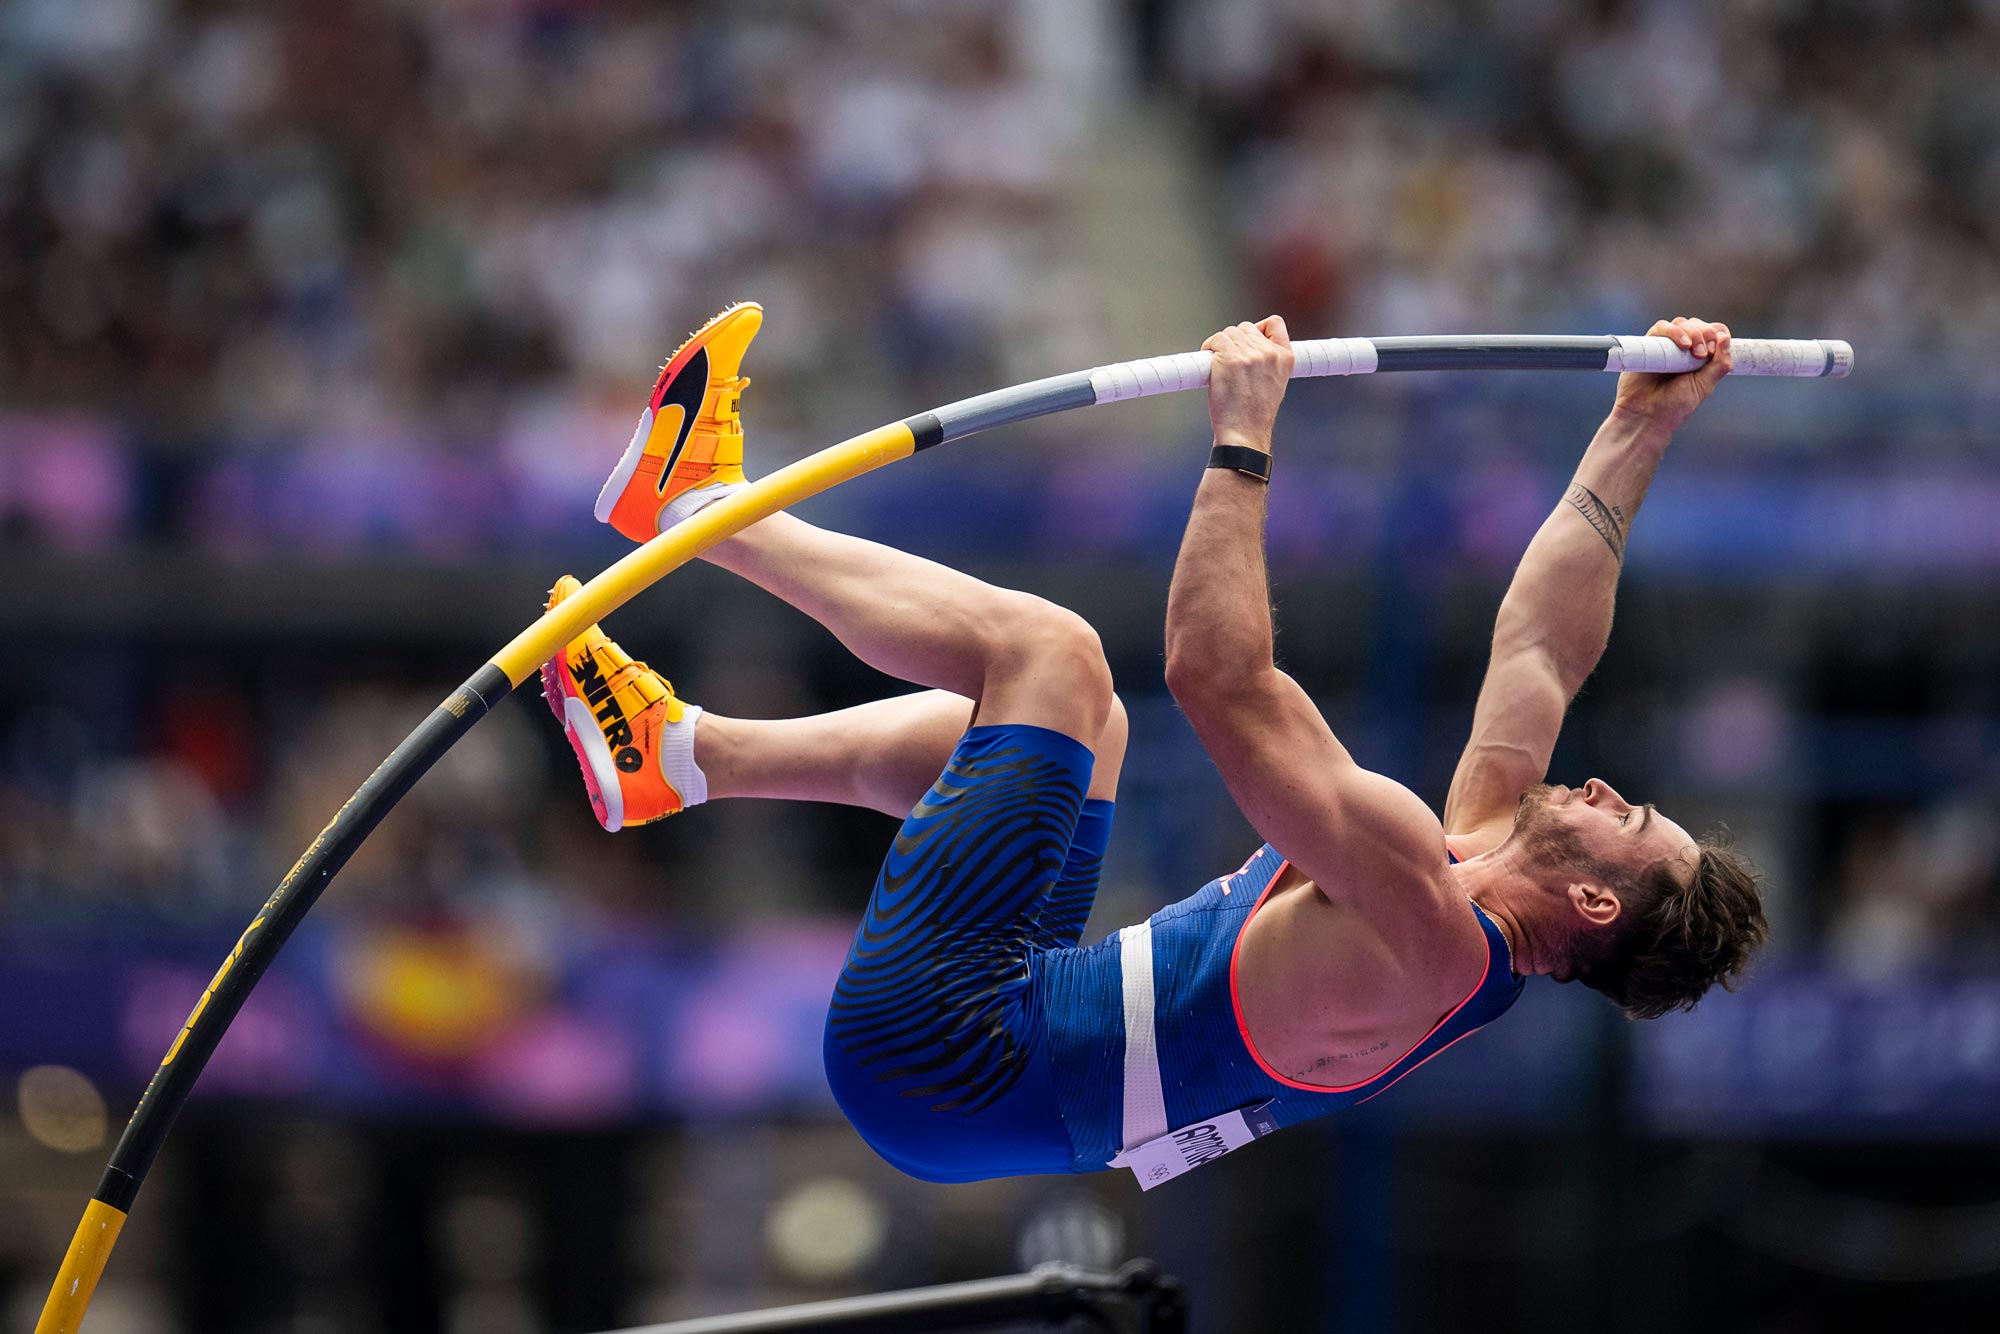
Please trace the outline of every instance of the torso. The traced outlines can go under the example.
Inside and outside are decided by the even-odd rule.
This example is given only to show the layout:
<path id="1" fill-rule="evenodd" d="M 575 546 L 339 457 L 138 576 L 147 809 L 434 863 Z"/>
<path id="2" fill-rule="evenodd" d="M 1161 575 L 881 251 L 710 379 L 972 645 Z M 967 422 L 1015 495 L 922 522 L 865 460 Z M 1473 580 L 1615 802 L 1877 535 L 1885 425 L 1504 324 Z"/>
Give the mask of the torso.
<path id="1" fill-rule="evenodd" d="M 1094 945 L 1040 951 L 1030 959 L 1030 1003 L 1043 1017 L 1044 1053 L 1079 1170 L 1095 1170 L 1124 1149 L 1243 1110 L 1276 1129 L 1338 1111 L 1379 1095 L 1439 1053 L 1504 1013 L 1521 992 L 1501 925 L 1462 896 L 1440 848 L 1435 868 L 1408 863 L 1369 884 L 1406 893 L 1400 902 L 1415 909 L 1372 924 L 1354 907 L 1337 905 L 1267 844 L 1236 870 Z"/>
<path id="2" fill-rule="evenodd" d="M 1447 906 L 1427 927 L 1415 949 L 1409 941 L 1391 942 L 1364 913 L 1331 901 L 1299 869 L 1288 866 L 1243 929 L 1236 969 L 1236 997 L 1249 1041 L 1268 1067 L 1292 1081 L 1332 1089 L 1363 1083 L 1379 1076 L 1429 1033 L 1480 982 L 1489 952 L 1477 918 L 1451 903 L 1456 884 L 1445 870 L 1440 884 L 1412 884 L 1400 893 L 1439 897 Z"/>

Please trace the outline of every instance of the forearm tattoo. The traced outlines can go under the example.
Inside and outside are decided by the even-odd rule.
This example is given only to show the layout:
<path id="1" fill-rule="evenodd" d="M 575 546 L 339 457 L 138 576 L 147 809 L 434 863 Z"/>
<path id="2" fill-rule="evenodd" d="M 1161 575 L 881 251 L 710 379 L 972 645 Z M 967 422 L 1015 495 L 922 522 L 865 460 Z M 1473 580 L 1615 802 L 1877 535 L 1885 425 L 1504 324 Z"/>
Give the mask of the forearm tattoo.
<path id="1" fill-rule="evenodd" d="M 1606 504 L 1600 497 L 1580 483 L 1572 483 L 1565 498 L 1591 525 L 1605 542 L 1616 560 L 1622 564 L 1626 541 L 1626 520 L 1622 511 L 1616 506 Z"/>

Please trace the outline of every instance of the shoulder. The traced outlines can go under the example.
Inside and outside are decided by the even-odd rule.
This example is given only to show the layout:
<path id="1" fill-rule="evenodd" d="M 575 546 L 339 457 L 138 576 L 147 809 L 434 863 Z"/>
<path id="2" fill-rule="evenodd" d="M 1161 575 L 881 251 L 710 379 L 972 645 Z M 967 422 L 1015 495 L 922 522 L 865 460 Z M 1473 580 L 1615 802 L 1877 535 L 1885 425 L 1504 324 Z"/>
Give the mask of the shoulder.
<path id="1" fill-rule="evenodd" d="M 1450 873 L 1445 831 L 1437 815 L 1414 792 L 1384 775 L 1356 768 L 1343 782 L 1324 837 L 1312 848 L 1287 853 L 1296 865 L 1315 879 L 1329 898 L 1365 906 L 1409 906 L 1416 900 L 1431 898 L 1441 904 L 1452 896 L 1455 880 Z"/>

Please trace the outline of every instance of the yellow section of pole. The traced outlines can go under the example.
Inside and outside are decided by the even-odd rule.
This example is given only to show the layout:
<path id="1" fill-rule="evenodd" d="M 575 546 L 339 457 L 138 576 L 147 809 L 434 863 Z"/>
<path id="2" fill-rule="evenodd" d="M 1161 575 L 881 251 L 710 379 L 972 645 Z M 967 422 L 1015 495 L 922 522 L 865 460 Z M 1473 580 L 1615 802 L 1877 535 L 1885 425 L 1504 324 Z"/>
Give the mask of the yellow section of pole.
<path id="1" fill-rule="evenodd" d="M 912 454 L 916 443 L 908 425 L 899 422 L 858 436 L 802 459 L 701 510 L 614 563 L 531 625 L 490 660 L 517 687 L 570 640 L 682 564 L 754 522 L 835 485 Z"/>
<path id="2" fill-rule="evenodd" d="M 37 1324 L 34 1334 L 76 1334 L 127 1214 L 100 1201 L 92 1199 L 83 1215 Z"/>
<path id="3" fill-rule="evenodd" d="M 762 518 L 838 484 L 914 453 L 917 443 L 909 425 L 900 422 L 873 430 L 804 458 L 711 505 L 623 557 L 531 625 L 489 661 L 517 687 L 580 632 L 703 551 Z M 126 1216 L 124 1212 L 95 1199 L 86 1210 L 36 1328 L 36 1334 L 76 1334 Z"/>

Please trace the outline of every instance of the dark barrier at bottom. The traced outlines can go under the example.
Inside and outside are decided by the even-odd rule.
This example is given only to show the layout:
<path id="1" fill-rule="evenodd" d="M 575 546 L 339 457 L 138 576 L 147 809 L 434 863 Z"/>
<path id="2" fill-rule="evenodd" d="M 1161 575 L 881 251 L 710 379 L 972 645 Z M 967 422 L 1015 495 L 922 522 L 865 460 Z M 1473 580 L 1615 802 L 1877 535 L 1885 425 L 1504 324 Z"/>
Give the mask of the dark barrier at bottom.
<path id="1" fill-rule="evenodd" d="M 612 1334 L 770 1334 L 783 1330 L 806 1334 L 940 1334 L 991 1329 L 1001 1325 L 1054 1327 L 1079 1318 L 1089 1319 L 1095 1328 L 1142 1334 L 1186 1334 L 1187 1303 L 1176 1278 L 1158 1274 L 1149 1261 L 1133 1261 L 1113 1275 L 1061 1265 L 1043 1265 L 1026 1274 L 634 1328 Z"/>

